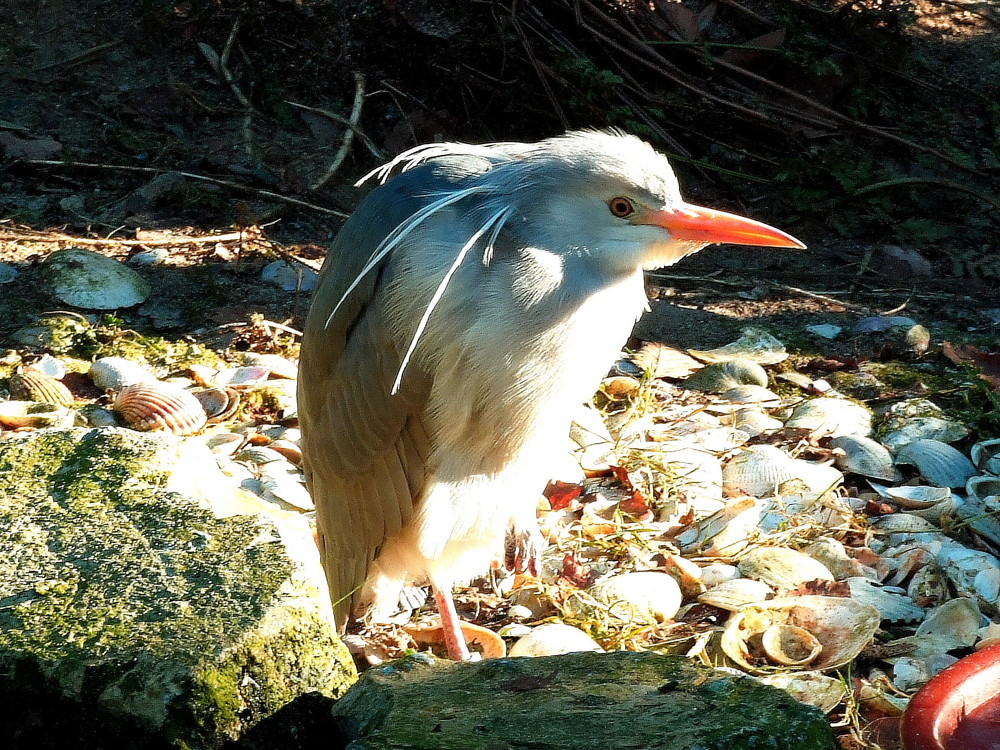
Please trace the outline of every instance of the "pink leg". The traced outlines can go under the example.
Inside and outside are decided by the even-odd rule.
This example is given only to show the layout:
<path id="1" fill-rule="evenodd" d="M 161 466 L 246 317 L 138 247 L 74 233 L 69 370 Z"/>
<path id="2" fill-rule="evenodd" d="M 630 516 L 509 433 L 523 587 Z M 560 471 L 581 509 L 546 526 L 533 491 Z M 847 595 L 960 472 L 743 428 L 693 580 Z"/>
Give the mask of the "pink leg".
<path id="1" fill-rule="evenodd" d="M 456 661 L 469 661 L 470 655 L 455 607 L 449 589 L 440 588 L 436 585 L 432 585 L 435 600 L 441 617 L 444 639 L 449 658 Z"/>

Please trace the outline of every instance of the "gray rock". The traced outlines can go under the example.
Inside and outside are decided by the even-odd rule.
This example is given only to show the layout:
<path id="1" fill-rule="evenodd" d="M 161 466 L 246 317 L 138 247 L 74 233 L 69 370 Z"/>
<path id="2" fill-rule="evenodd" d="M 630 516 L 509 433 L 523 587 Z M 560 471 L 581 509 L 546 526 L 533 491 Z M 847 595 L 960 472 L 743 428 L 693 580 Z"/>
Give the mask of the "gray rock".
<path id="1" fill-rule="evenodd" d="M 335 634 L 308 525 L 296 514 L 258 514 L 266 505 L 227 486 L 208 449 L 196 441 L 115 428 L 38 431 L 12 435 L 0 444 L 0 693 L 6 696 L 0 735 L 17 747 L 77 747 L 216 748 L 302 694 L 313 691 L 337 697 L 355 677 L 352 661 Z"/>
<path id="2" fill-rule="evenodd" d="M 113 259 L 96 252 L 79 248 L 70 248 L 54 252 L 46 261 L 54 293 L 59 299 L 67 304 L 87 309 L 106 310 L 131 307 L 145 301 L 151 293 L 150 285 L 133 270 Z"/>
<path id="3" fill-rule="evenodd" d="M 614 652 L 565 654 L 551 657 L 497 659 L 474 663 L 445 663 L 421 654 L 369 670 L 334 707 L 333 714 L 350 743 L 349 750 L 402 750 L 516 748 L 548 750 L 667 748 L 674 750 L 745 750 L 770 747 L 803 750 L 833 750 L 837 745 L 821 711 L 797 702 L 787 694 L 748 678 L 697 666 L 685 659 L 648 653 Z"/>

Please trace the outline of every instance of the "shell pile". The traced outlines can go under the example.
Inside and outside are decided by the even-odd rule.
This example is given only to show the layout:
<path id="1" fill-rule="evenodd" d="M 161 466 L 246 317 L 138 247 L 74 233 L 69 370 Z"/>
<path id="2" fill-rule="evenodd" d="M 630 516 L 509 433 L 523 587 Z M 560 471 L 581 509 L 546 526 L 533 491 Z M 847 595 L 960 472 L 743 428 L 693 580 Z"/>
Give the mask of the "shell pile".
<path id="1" fill-rule="evenodd" d="M 577 650 L 656 649 L 759 675 L 830 711 L 843 699 L 843 685 L 832 672 L 856 661 L 859 693 L 897 712 L 911 691 L 969 650 L 1000 637 L 1000 436 L 981 435 L 967 453 L 951 445 L 968 439 L 969 431 L 923 399 L 901 400 L 877 412 L 795 372 L 780 376 L 801 388 L 797 396 L 779 395 L 770 366 L 788 357 L 781 343 L 760 330 L 748 330 L 740 340 L 715 350 L 682 353 L 647 345 L 633 363 L 623 358 L 595 397 L 594 406 L 578 413 L 566 441 L 570 461 L 539 503 L 539 526 L 547 543 L 539 576 L 511 575 L 493 580 L 495 594 L 466 590 L 496 637 L 476 630 L 484 654 L 510 655 L 543 655 Z M 176 372 L 156 371 L 121 357 L 102 357 L 71 379 L 56 359 L 26 356 L 0 389 L 0 431 L 80 424 L 166 431 L 206 443 L 232 482 L 287 510 L 308 514 L 314 509 L 304 486 L 295 409 L 296 362 L 273 355 L 252 354 L 221 369 L 195 366 Z M 388 637 L 350 637 L 349 646 L 372 663 L 436 639 L 434 626 L 419 623 Z M 247 408 L 266 393 L 270 411 Z"/>

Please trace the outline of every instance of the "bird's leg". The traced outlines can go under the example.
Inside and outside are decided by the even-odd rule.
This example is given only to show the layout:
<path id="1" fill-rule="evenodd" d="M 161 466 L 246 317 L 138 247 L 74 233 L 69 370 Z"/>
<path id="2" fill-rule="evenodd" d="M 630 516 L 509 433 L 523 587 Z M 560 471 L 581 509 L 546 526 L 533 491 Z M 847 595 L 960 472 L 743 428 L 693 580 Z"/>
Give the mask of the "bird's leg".
<path id="1" fill-rule="evenodd" d="M 515 522 L 509 530 L 506 539 L 504 564 L 507 569 L 516 573 L 525 573 L 537 577 L 539 573 L 541 554 L 547 544 L 539 531 L 536 521 L 532 520 L 523 524 Z"/>
<path id="2" fill-rule="evenodd" d="M 449 588 L 440 587 L 436 584 L 432 584 L 432 588 L 441 619 L 443 635 L 449 658 L 456 661 L 467 661 L 471 658 Z"/>

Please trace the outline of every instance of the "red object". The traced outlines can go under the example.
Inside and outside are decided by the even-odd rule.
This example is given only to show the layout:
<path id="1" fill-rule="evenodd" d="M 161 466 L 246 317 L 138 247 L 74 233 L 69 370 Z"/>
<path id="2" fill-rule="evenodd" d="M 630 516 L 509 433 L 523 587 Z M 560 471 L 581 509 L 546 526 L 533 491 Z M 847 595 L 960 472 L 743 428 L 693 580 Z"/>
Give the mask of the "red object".
<path id="1" fill-rule="evenodd" d="M 903 745 L 906 750 L 1000 750 L 1000 644 L 995 644 L 963 658 L 930 680 L 911 700 L 902 718 L 902 733 Z"/>

